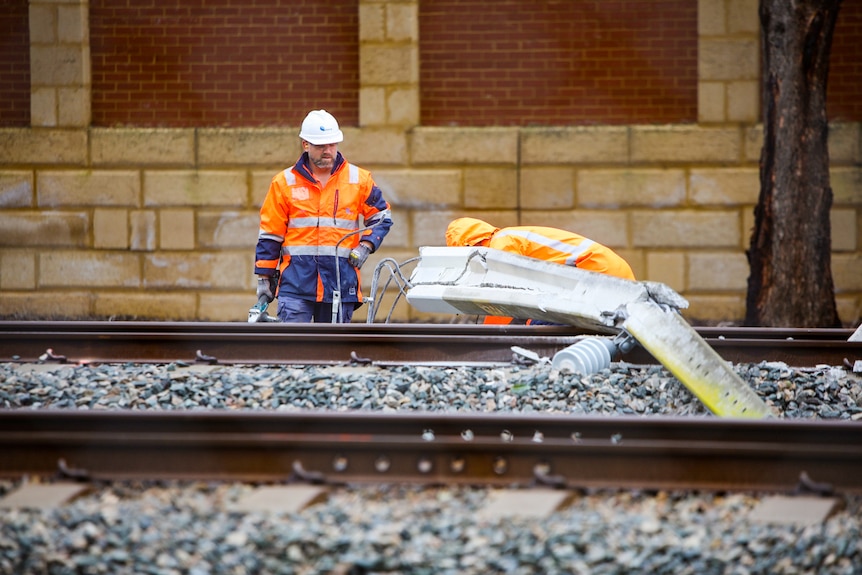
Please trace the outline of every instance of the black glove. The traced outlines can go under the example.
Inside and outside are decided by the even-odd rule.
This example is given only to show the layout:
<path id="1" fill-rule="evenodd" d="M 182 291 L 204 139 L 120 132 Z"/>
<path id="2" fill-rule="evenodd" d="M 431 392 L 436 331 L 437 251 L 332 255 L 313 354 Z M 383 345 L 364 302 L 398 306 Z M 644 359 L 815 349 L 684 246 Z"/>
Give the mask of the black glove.
<path id="1" fill-rule="evenodd" d="M 256 293 L 258 300 L 265 296 L 267 303 L 272 302 L 275 297 L 275 293 L 278 281 L 278 274 L 271 276 L 258 275 L 257 288 Z"/>
<path id="2" fill-rule="evenodd" d="M 349 255 L 348 260 L 356 269 L 360 269 L 367 259 L 369 254 L 371 253 L 371 249 L 364 243 L 360 243 L 357 247 L 352 250 Z"/>

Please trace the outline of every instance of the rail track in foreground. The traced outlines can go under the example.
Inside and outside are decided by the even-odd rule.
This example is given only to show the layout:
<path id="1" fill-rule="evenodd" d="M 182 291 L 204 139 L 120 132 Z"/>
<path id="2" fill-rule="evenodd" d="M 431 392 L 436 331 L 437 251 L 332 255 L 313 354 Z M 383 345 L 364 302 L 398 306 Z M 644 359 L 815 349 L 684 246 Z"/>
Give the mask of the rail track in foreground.
<path id="1" fill-rule="evenodd" d="M 848 421 L 740 420 L 706 417 L 619 417 L 499 414 L 277 412 L 18 410 L 0 412 L 0 476 L 41 475 L 87 479 L 190 479 L 328 483 L 411 482 L 430 484 L 542 485 L 563 488 L 586 487 L 792 491 L 800 488 L 824 492 L 862 492 L 862 425 Z M 120 322 L 0 322 L 0 362 L 201 362 L 209 364 L 456 364 L 512 363 L 512 346 L 520 346 L 547 357 L 576 341 L 584 332 L 562 327 L 384 324 L 279 324 Z M 789 330 L 699 327 L 698 332 L 727 362 L 783 361 L 793 366 L 846 365 L 862 357 L 862 342 L 847 342 L 852 330 Z M 656 363 L 648 353 L 638 348 L 620 358 L 631 363 Z"/>
<path id="2" fill-rule="evenodd" d="M 467 324 L 314 324 L 179 322 L 25 322 L 0 321 L 0 361 L 61 361 L 73 363 L 86 362 L 195 362 L 237 364 L 334 364 L 349 363 L 398 364 L 512 362 L 511 346 L 518 346 L 547 357 L 576 342 L 585 332 L 576 328 L 555 326 L 491 326 Z M 782 361 L 795 367 L 812 367 L 820 364 L 839 366 L 862 359 L 862 342 L 847 341 L 852 333 L 851 329 L 800 329 L 703 327 L 696 330 L 723 359 L 735 363 L 756 363 L 762 361 Z M 636 364 L 656 364 L 656 360 L 640 346 L 617 359 Z"/>
<path id="3" fill-rule="evenodd" d="M 45 410 L 12 410 L 0 414 L 0 476 L 34 474 L 91 480 L 154 479 L 191 479 L 284 482 L 298 481 L 321 484 L 376 483 L 468 484 L 570 488 L 709 489 L 769 491 L 862 492 L 862 425 L 846 422 L 774 420 L 745 421 L 714 418 L 612 417 L 542 415 L 487 415 L 373 412 L 334 413 L 316 412 L 287 413 L 191 411 L 167 412 Z"/>

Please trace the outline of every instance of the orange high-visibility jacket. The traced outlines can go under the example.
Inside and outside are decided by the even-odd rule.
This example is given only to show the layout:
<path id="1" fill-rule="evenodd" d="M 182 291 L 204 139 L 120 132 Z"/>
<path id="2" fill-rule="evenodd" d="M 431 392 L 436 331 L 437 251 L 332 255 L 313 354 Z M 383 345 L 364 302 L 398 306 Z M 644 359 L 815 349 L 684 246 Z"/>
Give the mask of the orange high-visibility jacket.
<path id="1" fill-rule="evenodd" d="M 307 153 L 302 155 L 296 165 L 278 174 L 272 179 L 269 190 L 260 210 L 260 228 L 256 251 L 255 274 L 272 276 L 278 266 L 281 272 L 278 292 L 309 301 L 331 302 L 339 277 L 342 302 L 362 302 L 359 271 L 348 262 L 349 253 L 361 240 L 370 242 L 375 252 L 392 225 L 390 206 L 373 180 L 370 172 L 347 162 L 339 152 L 334 163 L 332 174 L 325 186 L 321 187 L 308 168 Z M 363 223 L 371 229 L 340 240 L 361 227 Z"/>
<path id="2" fill-rule="evenodd" d="M 497 228 L 481 220 L 470 218 L 459 218 L 450 223 L 446 232 L 447 246 L 483 246 L 512 253 L 610 275 L 630 280 L 636 279 L 628 263 L 611 249 L 576 233 L 550 227 L 528 226 Z M 483 322 L 487 324 L 509 324 L 513 319 L 488 315 Z"/>
<path id="3" fill-rule="evenodd" d="M 611 249 L 576 233 L 550 227 L 528 226 L 497 228 L 481 220 L 470 218 L 460 218 L 450 223 L 446 233 L 447 246 L 473 246 L 478 245 L 543 260 L 577 267 L 581 269 L 602 273 L 630 280 L 636 279 L 628 263 Z"/>

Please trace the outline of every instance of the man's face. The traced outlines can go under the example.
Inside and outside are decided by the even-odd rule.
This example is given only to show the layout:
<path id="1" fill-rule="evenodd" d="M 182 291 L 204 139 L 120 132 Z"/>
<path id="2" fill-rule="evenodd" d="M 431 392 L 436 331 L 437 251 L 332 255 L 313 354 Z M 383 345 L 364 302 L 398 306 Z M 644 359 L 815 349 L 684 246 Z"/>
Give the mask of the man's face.
<path id="1" fill-rule="evenodd" d="M 306 149 L 310 160 L 317 168 L 324 169 L 332 169 L 337 153 L 338 143 L 320 145 L 316 145 L 306 142 Z"/>

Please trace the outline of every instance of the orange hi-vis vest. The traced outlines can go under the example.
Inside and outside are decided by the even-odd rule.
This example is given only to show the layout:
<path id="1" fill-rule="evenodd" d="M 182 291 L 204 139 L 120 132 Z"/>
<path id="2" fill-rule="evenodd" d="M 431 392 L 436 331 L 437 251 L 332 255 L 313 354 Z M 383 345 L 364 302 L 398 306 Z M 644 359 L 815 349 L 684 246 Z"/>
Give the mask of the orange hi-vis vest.
<path id="1" fill-rule="evenodd" d="M 307 154 L 303 154 L 295 166 L 278 174 L 272 179 L 269 190 L 260 210 L 260 228 L 256 251 L 255 274 L 270 275 L 280 268 L 279 293 L 310 301 L 331 302 L 340 275 L 341 298 L 343 302 L 362 302 L 359 271 L 348 262 L 349 253 L 361 240 L 370 242 L 375 252 L 392 225 L 390 206 L 373 180 L 370 172 L 347 162 L 338 152 L 330 179 L 322 187 L 307 167 Z M 362 227 L 363 223 L 371 229 L 348 236 Z"/>
<path id="2" fill-rule="evenodd" d="M 546 261 L 573 266 L 586 270 L 610 275 L 630 280 L 635 280 L 634 274 L 628 263 L 611 249 L 576 233 L 554 228 L 537 226 L 521 226 L 502 228 L 497 228 L 481 220 L 470 218 L 461 218 L 452 222 L 446 232 L 447 246 L 483 246 Z M 483 322 L 487 324 L 507 324 L 511 322 L 511 318 L 487 316 Z"/>

